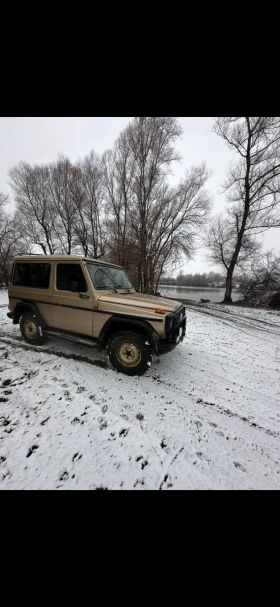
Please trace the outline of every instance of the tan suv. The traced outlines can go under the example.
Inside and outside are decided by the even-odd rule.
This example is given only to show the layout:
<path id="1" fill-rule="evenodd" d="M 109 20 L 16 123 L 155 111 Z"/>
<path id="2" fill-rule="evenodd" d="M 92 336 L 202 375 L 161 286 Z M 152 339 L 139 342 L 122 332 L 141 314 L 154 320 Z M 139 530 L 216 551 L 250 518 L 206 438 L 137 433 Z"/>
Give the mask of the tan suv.
<path id="1" fill-rule="evenodd" d="M 53 256 L 33 255 L 15 258 L 8 292 L 9 298 L 9 318 L 13 319 L 13 324 L 20 324 L 20 330 L 27 343 L 38 345 L 43 344 L 47 335 L 55 335 L 76 341 L 93 345 L 94 342 L 107 349 L 110 362 L 115 369 L 128 375 L 142 375 L 151 364 L 153 352 L 157 355 L 170 351 L 183 340 L 186 329 L 185 307 L 179 302 L 160 297 L 136 292 L 123 268 L 109 263 L 79 256 L 51 255 Z"/>

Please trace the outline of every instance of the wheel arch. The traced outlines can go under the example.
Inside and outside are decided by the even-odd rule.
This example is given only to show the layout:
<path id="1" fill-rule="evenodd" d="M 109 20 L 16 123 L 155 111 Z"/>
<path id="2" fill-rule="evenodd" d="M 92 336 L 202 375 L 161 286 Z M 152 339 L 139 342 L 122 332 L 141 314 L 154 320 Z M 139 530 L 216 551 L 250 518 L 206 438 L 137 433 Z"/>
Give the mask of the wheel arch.
<path id="1" fill-rule="evenodd" d="M 32 313 L 33 316 L 35 316 L 37 323 L 43 328 L 47 328 L 47 325 L 42 316 L 38 308 L 35 303 L 23 301 L 19 301 L 16 305 L 13 312 L 14 316 L 14 324 L 19 324 L 19 321 L 22 315 L 26 313 Z"/>
<path id="2" fill-rule="evenodd" d="M 101 330 L 99 338 L 99 342 L 102 348 L 106 347 L 110 338 L 115 334 L 123 330 L 129 330 L 133 331 L 142 335 L 150 341 L 153 350 L 157 351 L 157 343 L 160 339 L 156 332 L 153 328 L 148 322 L 139 320 L 135 320 L 132 318 L 121 317 L 117 317 L 111 316 L 106 322 Z"/>

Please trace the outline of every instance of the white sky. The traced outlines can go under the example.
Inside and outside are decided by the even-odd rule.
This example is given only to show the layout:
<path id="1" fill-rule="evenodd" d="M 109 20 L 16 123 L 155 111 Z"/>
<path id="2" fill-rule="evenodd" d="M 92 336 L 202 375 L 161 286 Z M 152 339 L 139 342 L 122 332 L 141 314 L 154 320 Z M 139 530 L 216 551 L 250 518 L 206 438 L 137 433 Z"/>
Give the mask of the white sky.
<path id="1" fill-rule="evenodd" d="M 65 154 L 73 161 L 88 154 L 92 148 L 99 154 L 112 146 L 119 133 L 129 123 L 130 117 L 0 117 L 0 191 L 11 194 L 8 184 L 8 169 L 22 160 L 31 163 L 43 163 L 55 160 L 60 152 Z M 208 182 L 208 187 L 214 199 L 214 211 L 222 211 L 225 203 L 223 196 L 219 194 L 221 184 L 224 178 L 226 168 L 234 156 L 219 137 L 211 132 L 212 124 L 212 119 L 208 117 L 179 117 L 184 133 L 178 147 L 182 155 L 182 162 L 174 167 L 174 174 L 172 181 L 179 180 L 184 174 L 185 169 L 191 165 L 205 161 L 213 175 Z M 188 262 L 181 268 L 185 272 L 203 272 L 214 268 L 206 262 L 202 252 L 196 256 L 194 261 Z M 264 247 L 280 252 L 280 228 L 268 232 L 264 237 Z"/>

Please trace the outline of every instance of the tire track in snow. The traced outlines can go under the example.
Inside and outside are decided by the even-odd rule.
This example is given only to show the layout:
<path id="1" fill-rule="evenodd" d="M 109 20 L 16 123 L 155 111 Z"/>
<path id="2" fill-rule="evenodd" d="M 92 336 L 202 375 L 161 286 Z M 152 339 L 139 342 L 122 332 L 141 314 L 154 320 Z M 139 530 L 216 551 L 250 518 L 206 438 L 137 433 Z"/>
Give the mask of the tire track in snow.
<path id="1" fill-rule="evenodd" d="M 274 431 L 264 427 L 252 421 L 252 422 L 247 418 L 231 410 L 227 407 L 223 407 L 222 405 L 212 402 L 203 401 L 203 399 L 197 397 L 197 395 L 190 393 L 188 389 L 182 390 L 182 387 L 171 383 L 166 381 L 159 378 L 155 378 L 154 381 L 179 394 L 184 394 L 192 399 L 197 399 L 194 404 L 202 404 L 210 406 L 218 413 L 222 415 L 226 415 L 229 417 L 234 417 L 238 419 L 243 423 L 249 423 L 250 427 L 251 427 L 257 430 L 260 430 L 273 437 L 277 439 L 280 435 L 280 432 Z M 218 379 L 226 379 L 216 374 L 215 374 Z M 259 394 L 257 391 L 250 388 L 250 391 Z M 207 425 L 211 425 L 211 423 L 206 420 Z"/>
<path id="2" fill-rule="evenodd" d="M 249 423 L 250 427 L 255 428 L 259 430 L 265 431 L 265 433 L 276 438 L 280 437 L 280 432 L 274 431 L 271 430 L 259 425 L 254 422 L 251 422 L 249 419 L 234 412 L 229 409 L 215 403 L 211 403 L 203 400 L 201 398 L 196 401 L 197 404 L 201 404 L 208 406 L 214 407 L 223 415 L 228 415 L 229 417 L 233 417 L 237 418 L 245 423 Z"/>
<path id="3" fill-rule="evenodd" d="M 100 367 L 108 371 L 109 367 L 105 360 L 91 359 L 85 356 L 72 353 L 73 354 L 67 354 L 59 350 L 55 350 L 45 349 L 39 346 L 33 346 L 28 344 L 16 343 L 10 340 L 1 337 L 0 342 L 1 342 L 10 346 L 13 348 L 20 348 L 25 350 L 37 352 L 42 352 L 51 355 L 57 356 L 57 357 L 80 362 L 84 362 L 91 365 Z M 17 339 L 16 337 L 12 339 Z"/>
<path id="4" fill-rule="evenodd" d="M 197 313 L 212 317 L 229 326 L 233 326 L 238 329 L 252 329 L 261 331 L 266 333 L 270 333 L 274 335 L 280 335 L 280 327 L 276 324 L 268 323 L 259 319 L 256 320 L 249 317 L 233 314 L 224 310 L 221 310 L 221 313 L 226 314 L 226 319 L 225 317 L 221 318 L 220 311 L 215 312 L 213 309 L 205 308 L 200 308 L 196 306 L 192 306 L 188 304 L 184 306 L 190 310 Z M 260 323 L 274 327 L 274 331 L 266 326 L 264 327 L 260 326 Z M 251 322 L 246 322 L 247 318 L 249 318 Z M 238 320 L 234 320 L 237 316 Z M 249 335 L 253 335 L 250 332 Z"/>

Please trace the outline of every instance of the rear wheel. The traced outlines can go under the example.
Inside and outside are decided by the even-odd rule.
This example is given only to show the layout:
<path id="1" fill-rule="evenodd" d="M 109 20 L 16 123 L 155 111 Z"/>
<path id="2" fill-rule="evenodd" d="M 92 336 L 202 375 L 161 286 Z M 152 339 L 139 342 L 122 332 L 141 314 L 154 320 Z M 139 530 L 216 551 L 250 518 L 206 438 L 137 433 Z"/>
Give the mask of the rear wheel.
<path id="1" fill-rule="evenodd" d="M 37 322 L 35 317 L 30 313 L 26 313 L 21 316 L 20 321 L 20 327 L 21 333 L 27 343 L 35 345 L 41 345 L 45 343 L 45 338 L 42 334 L 42 330 L 39 326 Z"/>
<path id="2" fill-rule="evenodd" d="M 109 342 L 107 349 L 110 362 L 115 369 L 127 375 L 143 375 L 151 365 L 152 359 L 151 348 L 146 342 L 145 338 L 138 334 L 132 331 L 123 331 L 114 335 Z"/>

